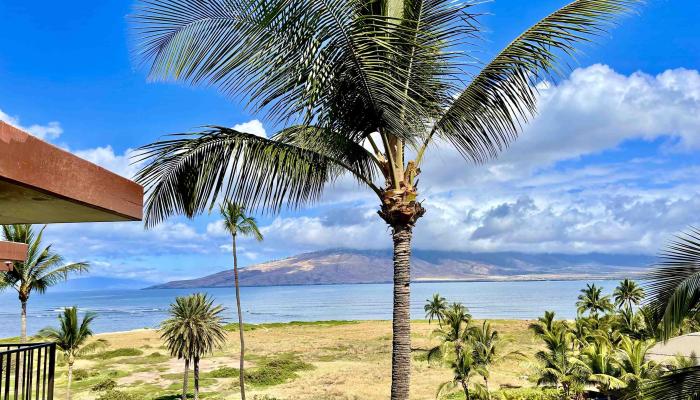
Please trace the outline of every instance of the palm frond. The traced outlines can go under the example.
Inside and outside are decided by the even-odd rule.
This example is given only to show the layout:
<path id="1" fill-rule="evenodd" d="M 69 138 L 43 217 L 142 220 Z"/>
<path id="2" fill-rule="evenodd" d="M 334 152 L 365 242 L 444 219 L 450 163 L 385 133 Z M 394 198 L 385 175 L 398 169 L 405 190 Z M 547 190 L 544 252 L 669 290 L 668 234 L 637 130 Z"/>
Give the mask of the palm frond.
<path id="1" fill-rule="evenodd" d="M 677 236 L 660 255 L 660 261 L 657 266 L 646 278 L 646 290 L 648 294 L 648 304 L 656 318 L 661 321 L 663 339 L 669 338 L 677 332 L 683 320 L 691 314 L 700 304 L 700 230 L 691 227 L 687 232 Z"/>
<path id="2" fill-rule="evenodd" d="M 331 182 L 345 171 L 329 158 L 310 150 L 222 127 L 212 127 L 203 133 L 174 135 L 169 139 L 153 143 L 142 148 L 141 160 L 149 162 L 137 175 L 137 181 L 144 185 L 147 194 L 146 211 L 146 224 L 152 226 L 177 213 L 191 217 L 214 206 L 220 196 L 253 209 L 258 208 L 277 210 L 284 204 L 294 207 L 318 200 L 326 183 Z"/>
<path id="3" fill-rule="evenodd" d="M 576 52 L 576 44 L 589 41 L 605 32 L 618 15 L 631 12 L 642 0 L 576 0 L 543 19 L 527 30 L 511 43 L 499 54 L 476 76 L 436 123 L 434 130 L 438 135 L 451 142 L 466 158 L 476 162 L 483 162 L 495 156 L 516 138 L 521 129 L 521 125 L 536 114 L 537 94 L 535 86 L 540 80 L 559 74 L 558 64 L 563 56 L 573 56 Z"/>
<path id="4" fill-rule="evenodd" d="M 398 136 L 406 133 L 404 128 L 411 126 L 407 121 L 416 122 L 423 113 L 422 91 L 413 90 L 420 85 L 406 85 L 405 76 L 419 76 L 416 72 L 408 74 L 408 57 L 403 53 L 407 44 L 417 42 L 416 29 L 398 19 L 367 12 L 367 2 L 360 0 L 252 0 L 237 2 L 222 0 L 193 1 L 189 0 L 142 0 L 133 17 L 138 44 L 138 57 L 150 65 L 150 76 L 157 79 L 174 79 L 195 84 L 205 83 L 218 87 L 228 95 L 247 98 L 255 111 L 267 107 L 270 115 L 280 121 L 300 118 L 307 123 L 312 122 L 327 128 L 350 125 L 357 127 L 359 121 L 347 119 L 361 115 L 368 130 L 391 125 Z M 454 28 L 444 27 L 440 37 L 425 35 L 437 43 L 456 34 Z M 413 48 L 422 51 L 428 47 L 426 39 Z M 441 22 L 439 14 L 433 22 L 439 27 Z M 432 57 L 440 56 L 440 52 L 432 52 Z M 441 65 L 426 59 L 427 64 Z"/>
<path id="5" fill-rule="evenodd" d="M 695 366 L 688 368 L 677 370 L 649 382 L 642 386 L 643 399 L 648 400 L 675 400 L 679 399 L 688 400 L 695 400 L 700 399 L 700 367 Z"/>

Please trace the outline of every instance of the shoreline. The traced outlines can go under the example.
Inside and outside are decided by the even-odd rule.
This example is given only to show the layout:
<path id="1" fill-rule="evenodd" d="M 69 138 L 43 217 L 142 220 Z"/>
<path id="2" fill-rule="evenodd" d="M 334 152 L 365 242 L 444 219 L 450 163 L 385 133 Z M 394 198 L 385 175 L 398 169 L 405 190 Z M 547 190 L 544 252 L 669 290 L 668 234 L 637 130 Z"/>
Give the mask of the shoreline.
<path id="1" fill-rule="evenodd" d="M 637 271 L 624 275 L 617 274 L 608 276 L 596 275 L 571 275 L 567 276 L 547 275 L 528 275 L 496 276 L 489 278 L 449 279 L 427 279 L 411 280 L 411 284 L 450 283 L 499 283 L 522 282 L 561 282 L 584 281 L 606 281 L 621 280 L 627 278 L 638 280 L 642 280 L 640 277 L 644 275 L 645 271 Z M 243 284 L 239 287 L 289 287 L 312 286 L 330 286 L 353 285 L 379 285 L 392 284 L 392 281 L 382 281 L 378 282 L 357 282 L 335 283 L 310 283 L 288 284 L 266 285 L 247 285 Z M 160 287 L 168 284 L 164 283 L 148 287 L 136 289 L 122 289 L 125 290 L 165 290 L 188 289 L 211 289 L 234 288 L 234 285 L 214 286 L 193 286 L 171 287 Z"/>

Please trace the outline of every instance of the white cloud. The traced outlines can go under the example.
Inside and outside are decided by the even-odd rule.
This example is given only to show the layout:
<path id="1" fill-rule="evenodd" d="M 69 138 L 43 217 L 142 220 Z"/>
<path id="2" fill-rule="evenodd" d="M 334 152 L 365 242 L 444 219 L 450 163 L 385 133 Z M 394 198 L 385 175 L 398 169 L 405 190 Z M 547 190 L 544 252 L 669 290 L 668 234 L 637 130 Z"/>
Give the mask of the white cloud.
<path id="1" fill-rule="evenodd" d="M 265 138 L 267 137 L 266 131 L 261 121 L 256 119 L 243 123 L 234 125 L 233 129 L 243 132 L 248 133 Z"/>
<path id="2" fill-rule="evenodd" d="M 18 117 L 14 117 L 7 114 L 0 109 L 0 121 L 3 121 L 25 131 L 42 140 L 50 141 L 58 138 L 64 132 L 59 122 L 53 121 L 49 122 L 45 125 L 33 124 L 27 127 L 21 125 Z"/>
<path id="3" fill-rule="evenodd" d="M 122 154 L 116 154 L 111 146 L 106 146 L 83 150 L 79 150 L 72 152 L 76 155 L 84 159 L 125 177 L 131 179 L 137 174 L 141 164 L 136 164 L 133 157 L 138 153 L 132 149 L 128 149 Z"/>

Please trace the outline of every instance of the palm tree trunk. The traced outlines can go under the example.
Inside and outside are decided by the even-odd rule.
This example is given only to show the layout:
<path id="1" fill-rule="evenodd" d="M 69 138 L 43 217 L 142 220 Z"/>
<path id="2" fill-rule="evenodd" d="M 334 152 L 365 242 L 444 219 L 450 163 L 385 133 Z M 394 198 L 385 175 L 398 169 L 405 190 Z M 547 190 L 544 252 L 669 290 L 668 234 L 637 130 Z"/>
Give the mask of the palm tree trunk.
<path id="1" fill-rule="evenodd" d="M 199 400 L 199 357 L 195 355 L 194 360 L 194 391 L 194 400 Z"/>
<path id="2" fill-rule="evenodd" d="M 236 238 L 235 233 L 232 240 L 234 265 L 234 281 L 235 285 L 237 309 L 239 325 L 240 354 L 239 375 L 239 380 L 241 395 L 241 399 L 245 400 L 244 365 L 245 346 L 244 337 L 244 328 L 241 308 L 240 293 L 237 261 Z"/>
<path id="3" fill-rule="evenodd" d="M 189 363 L 190 363 L 189 359 L 185 359 L 185 366 L 183 378 L 183 386 L 181 400 L 186 400 L 188 388 L 189 367 Z"/>
<path id="4" fill-rule="evenodd" d="M 27 341 L 27 301 L 25 300 L 21 300 L 21 334 L 20 339 L 22 343 L 26 343 Z"/>
<path id="5" fill-rule="evenodd" d="M 71 400 L 71 389 L 73 374 L 73 368 L 74 362 L 70 360 L 69 359 L 68 363 L 67 384 L 66 395 L 67 400 Z"/>
<path id="6" fill-rule="evenodd" d="M 466 400 L 470 400 L 470 395 L 468 385 L 465 381 L 461 381 L 462 387 L 465 394 L 465 398 Z"/>
<path id="7" fill-rule="evenodd" d="M 394 267 L 394 281 L 393 294 L 394 298 L 393 313 L 392 370 L 391 400 L 407 400 L 409 397 L 411 365 L 410 316 L 410 264 L 412 229 L 411 225 L 395 225 L 392 230 L 394 253 L 393 259 Z"/>

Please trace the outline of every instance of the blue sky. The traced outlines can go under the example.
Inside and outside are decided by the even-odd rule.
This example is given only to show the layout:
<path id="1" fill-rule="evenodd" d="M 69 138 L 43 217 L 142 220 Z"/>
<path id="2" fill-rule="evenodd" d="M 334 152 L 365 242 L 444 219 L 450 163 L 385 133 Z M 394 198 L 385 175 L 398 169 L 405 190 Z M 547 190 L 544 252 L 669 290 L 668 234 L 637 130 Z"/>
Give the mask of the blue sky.
<path id="1" fill-rule="evenodd" d="M 475 167 L 462 162 L 450 149 L 435 150 L 423 171 L 423 195 L 429 212 L 417 228 L 415 246 L 430 249 L 485 251 L 509 250 L 573 252 L 654 253 L 669 235 L 690 224 L 699 224 L 700 148 L 700 33 L 694 19 L 700 12 L 700 3 L 649 0 L 637 16 L 628 17 L 596 46 L 584 46 L 570 77 L 542 87 L 540 115 L 523 133 L 521 140 L 490 165 Z M 272 134 L 275 127 L 211 89 L 147 82 L 144 70 L 131 59 L 127 17 L 133 4 L 129 1 L 33 2 L 6 0 L 0 2 L 0 117 L 77 154 L 127 176 L 135 170 L 127 163 L 130 150 L 168 133 L 190 130 L 205 124 L 238 125 L 253 132 Z M 94 266 L 94 274 L 160 280 L 196 276 L 226 268 L 229 263 L 228 242 L 213 216 L 204 216 L 192 221 L 176 218 L 147 233 L 140 224 L 53 225 L 46 231 L 56 246 L 69 260 L 90 260 Z M 247 264 L 310 250 L 333 247 L 388 248 L 388 232 L 374 214 L 377 201 L 345 180 L 331 188 L 321 204 L 295 213 L 259 217 L 268 239 L 263 243 L 243 242 L 243 260 Z M 497 0 L 476 6 L 484 14 L 484 42 L 476 57 L 486 60 L 536 20 L 566 3 L 562 1 Z"/>

